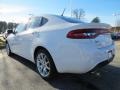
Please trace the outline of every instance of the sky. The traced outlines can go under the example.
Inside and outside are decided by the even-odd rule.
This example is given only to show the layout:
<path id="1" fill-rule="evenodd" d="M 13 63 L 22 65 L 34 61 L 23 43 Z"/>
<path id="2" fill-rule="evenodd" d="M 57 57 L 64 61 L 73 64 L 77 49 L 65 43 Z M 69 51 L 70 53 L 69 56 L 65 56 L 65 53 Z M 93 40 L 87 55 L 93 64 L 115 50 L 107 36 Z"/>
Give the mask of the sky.
<path id="1" fill-rule="evenodd" d="M 65 7 L 66 9 L 64 16 L 70 16 L 71 14 L 71 10 L 78 9 L 83 9 L 85 12 L 85 21 L 89 22 L 96 16 L 100 18 L 101 22 L 111 24 L 113 27 L 115 24 L 115 20 L 119 18 L 120 18 L 120 16 L 115 16 L 112 14 L 119 14 L 120 12 L 120 0 L 0 0 L 0 20 L 10 22 L 24 22 L 28 20 L 32 13 L 35 17 L 36 16 L 43 14 L 52 14 L 61 15 L 62 12 Z"/>

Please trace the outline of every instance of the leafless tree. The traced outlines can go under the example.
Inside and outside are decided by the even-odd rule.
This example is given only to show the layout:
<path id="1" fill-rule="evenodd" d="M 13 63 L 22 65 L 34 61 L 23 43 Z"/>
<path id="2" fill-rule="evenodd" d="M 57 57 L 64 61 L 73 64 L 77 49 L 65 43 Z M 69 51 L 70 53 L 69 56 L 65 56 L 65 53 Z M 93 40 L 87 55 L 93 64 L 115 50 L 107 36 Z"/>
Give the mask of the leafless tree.
<path id="1" fill-rule="evenodd" d="M 83 19 L 85 15 L 85 11 L 82 9 L 74 9 L 72 12 L 72 16 L 78 19 Z"/>

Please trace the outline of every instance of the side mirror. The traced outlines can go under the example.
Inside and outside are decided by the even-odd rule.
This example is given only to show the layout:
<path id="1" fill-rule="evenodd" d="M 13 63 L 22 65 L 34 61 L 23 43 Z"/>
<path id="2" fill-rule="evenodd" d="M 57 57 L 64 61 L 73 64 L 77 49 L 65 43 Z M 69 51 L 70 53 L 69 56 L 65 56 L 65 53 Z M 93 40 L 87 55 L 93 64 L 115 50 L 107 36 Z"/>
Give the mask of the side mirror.
<path id="1" fill-rule="evenodd" d="M 14 30 L 10 29 L 8 31 L 7 29 L 7 34 L 10 34 L 14 32 L 12 31 Z"/>

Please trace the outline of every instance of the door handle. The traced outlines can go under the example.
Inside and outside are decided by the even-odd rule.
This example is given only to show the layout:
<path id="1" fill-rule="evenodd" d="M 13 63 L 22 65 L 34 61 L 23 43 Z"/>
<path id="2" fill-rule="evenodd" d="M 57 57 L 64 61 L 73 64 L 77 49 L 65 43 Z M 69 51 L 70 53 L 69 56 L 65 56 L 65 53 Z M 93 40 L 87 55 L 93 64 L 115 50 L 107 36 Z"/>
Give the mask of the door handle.
<path id="1" fill-rule="evenodd" d="M 17 35 L 16 40 L 22 41 L 24 39 L 22 37 L 18 36 Z"/>
<path id="2" fill-rule="evenodd" d="M 32 32 L 33 36 L 37 37 L 41 37 L 40 36 L 39 32 L 33 32 L 33 34 Z"/>

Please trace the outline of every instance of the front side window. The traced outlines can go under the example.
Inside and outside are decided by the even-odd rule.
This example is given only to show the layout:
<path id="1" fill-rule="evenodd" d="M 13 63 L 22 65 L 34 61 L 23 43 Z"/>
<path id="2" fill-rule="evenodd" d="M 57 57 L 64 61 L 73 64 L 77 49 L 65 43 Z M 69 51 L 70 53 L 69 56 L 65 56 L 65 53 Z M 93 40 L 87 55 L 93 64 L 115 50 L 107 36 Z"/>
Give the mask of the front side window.
<path id="1" fill-rule="evenodd" d="M 22 32 L 26 30 L 26 24 L 19 24 L 15 30 L 16 33 L 18 33 Z"/>

